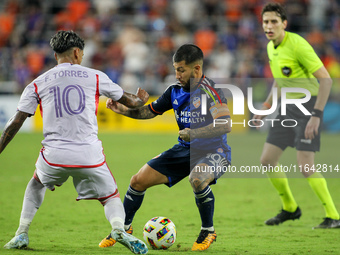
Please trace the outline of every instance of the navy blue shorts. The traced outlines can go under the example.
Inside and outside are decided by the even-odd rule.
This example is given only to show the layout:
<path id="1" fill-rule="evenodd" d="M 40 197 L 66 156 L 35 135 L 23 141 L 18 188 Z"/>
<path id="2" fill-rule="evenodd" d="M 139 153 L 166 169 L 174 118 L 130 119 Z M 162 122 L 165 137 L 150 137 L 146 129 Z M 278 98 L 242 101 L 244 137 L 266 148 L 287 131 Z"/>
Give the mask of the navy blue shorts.
<path id="1" fill-rule="evenodd" d="M 227 160 L 227 156 L 225 152 L 206 152 L 190 150 L 190 148 L 177 144 L 170 149 L 162 153 L 156 157 L 147 162 L 148 165 L 157 171 L 164 175 L 168 177 L 170 183 L 166 183 L 167 186 L 171 187 L 189 175 L 191 171 L 196 165 L 200 163 L 204 163 L 209 166 L 216 168 L 220 166 L 228 167 L 231 163 Z M 214 171 L 215 175 L 215 180 L 211 184 L 215 184 L 217 179 L 221 177 L 225 173 L 222 171 Z"/>

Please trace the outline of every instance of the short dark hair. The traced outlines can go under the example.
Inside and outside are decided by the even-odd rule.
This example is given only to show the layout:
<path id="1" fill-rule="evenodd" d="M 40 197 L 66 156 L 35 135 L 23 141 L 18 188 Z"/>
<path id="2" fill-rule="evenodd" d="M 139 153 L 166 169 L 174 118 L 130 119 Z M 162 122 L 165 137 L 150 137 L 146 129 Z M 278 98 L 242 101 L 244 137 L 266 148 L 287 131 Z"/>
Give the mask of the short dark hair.
<path id="1" fill-rule="evenodd" d="M 173 57 L 173 62 L 176 63 L 180 62 L 184 60 L 185 62 L 185 64 L 190 64 L 200 60 L 203 60 L 203 53 L 201 49 L 197 46 L 193 44 L 184 44 L 178 48 Z"/>
<path id="2" fill-rule="evenodd" d="M 277 13 L 280 18 L 281 16 L 282 21 L 288 20 L 287 19 L 287 17 L 286 12 L 282 5 L 278 3 L 269 3 L 265 5 L 262 10 L 261 17 L 263 17 L 263 14 L 266 12 L 275 12 Z"/>
<path id="3" fill-rule="evenodd" d="M 76 47 L 82 50 L 84 49 L 84 44 L 85 46 L 84 40 L 76 33 L 72 31 L 59 31 L 51 38 L 50 43 L 51 48 L 52 46 L 53 51 L 60 54 L 74 47 Z"/>

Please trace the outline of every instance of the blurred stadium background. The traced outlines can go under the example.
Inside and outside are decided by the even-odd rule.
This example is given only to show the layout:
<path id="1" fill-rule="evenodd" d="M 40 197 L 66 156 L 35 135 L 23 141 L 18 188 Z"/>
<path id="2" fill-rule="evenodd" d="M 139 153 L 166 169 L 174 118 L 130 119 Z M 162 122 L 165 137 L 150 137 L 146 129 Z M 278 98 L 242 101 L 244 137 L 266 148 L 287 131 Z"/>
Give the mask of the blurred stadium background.
<path id="1" fill-rule="evenodd" d="M 146 0 L 140 1 L 122 0 L 0 0 L 0 131 L 14 112 L 20 95 L 25 86 L 37 76 L 57 64 L 49 45 L 49 39 L 59 29 L 74 30 L 86 40 L 83 65 L 102 70 L 114 81 L 123 87 L 126 91 L 134 92 L 138 86 L 146 89 L 154 98 L 161 94 L 167 86 L 175 80 L 171 57 L 175 50 L 184 43 L 194 43 L 203 49 L 205 56 L 204 72 L 207 76 L 213 78 L 272 78 L 266 52 L 267 41 L 261 27 L 261 8 L 269 1 L 259 0 Z M 322 60 L 334 80 L 330 101 L 325 112 L 325 130 L 331 132 L 340 132 L 340 88 L 340 44 L 340 0 L 279 0 L 286 8 L 288 15 L 288 31 L 297 32 L 309 41 Z M 146 124 L 112 115 L 105 111 L 105 103 L 101 102 L 99 113 L 99 126 L 101 130 L 145 130 L 172 131 L 177 129 L 171 113 Z M 265 98 L 272 83 L 264 83 L 256 91 L 254 101 L 261 103 Z M 27 123 L 23 130 L 40 131 L 42 122 L 38 115 Z M 236 128 L 237 132 L 249 130 Z"/>
<path id="2" fill-rule="evenodd" d="M 37 76 L 56 64 L 49 43 L 50 37 L 59 29 L 72 29 L 81 35 L 86 41 L 85 53 L 83 65 L 100 69 L 129 92 L 134 92 L 137 87 L 144 87 L 155 99 L 175 79 L 172 63 L 172 54 L 182 43 L 195 43 L 203 49 L 205 54 L 204 73 L 211 78 L 272 79 L 266 52 L 267 40 L 262 32 L 260 15 L 264 0 L 31 0 L 0 0 L 0 132 L 15 111 L 22 89 Z M 225 175 L 213 189 L 216 197 L 216 222 L 219 239 L 207 253 L 212 254 L 316 254 L 339 254 L 339 236 L 330 231 L 308 231 L 319 222 L 323 213 L 319 200 L 313 195 L 306 181 L 299 177 L 289 180 L 305 216 L 298 222 L 284 224 L 278 228 L 266 228 L 262 222 L 279 208 L 279 200 L 268 180 L 246 176 Z M 113 254 L 111 249 L 101 250 L 96 245 L 107 234 L 108 226 L 100 206 L 89 203 L 74 203 L 76 195 L 71 180 L 56 192 L 47 192 L 44 204 L 37 215 L 30 230 L 31 254 Z M 340 127 L 340 44 L 340 0 L 277 0 L 285 5 L 288 13 L 288 31 L 297 32 L 310 42 L 330 73 L 334 81 L 331 96 L 325 112 L 324 130 L 335 134 L 324 134 L 322 151 L 318 155 L 317 162 L 335 167 L 339 165 L 338 152 Z M 176 140 L 177 128 L 172 111 L 149 121 L 131 120 L 106 110 L 104 97 L 98 109 L 100 138 L 103 142 L 108 161 L 123 195 L 131 177 L 148 159 L 169 148 Z M 27 120 L 22 130 L 35 133 L 20 133 L 0 156 L 0 226 L 0 242 L 3 246 L 15 232 L 20 214 L 22 199 L 27 182 L 31 177 L 42 137 L 41 131 L 42 123 L 38 111 L 36 116 Z M 170 191 L 163 185 L 155 187 L 149 192 L 134 224 L 136 236 L 142 238 L 141 230 L 147 220 L 156 214 L 169 216 L 175 222 L 179 232 L 177 244 L 170 250 L 172 254 L 188 254 L 198 228 L 198 215 L 191 195 L 192 191 L 187 181 L 183 181 Z M 251 166 L 259 164 L 260 152 L 266 134 L 253 132 L 239 126 L 227 137 L 233 151 L 233 166 Z M 272 83 L 264 82 L 257 86 L 254 100 L 261 105 Z M 340 188 L 338 178 L 329 178 L 328 185 L 338 209 Z M 288 165 L 295 161 L 295 150 L 288 150 L 282 158 L 282 165 Z M 118 245 L 115 249 L 117 254 L 131 254 Z M 0 253 L 14 254 L 0 247 Z M 241 117 L 250 118 L 250 112 Z M 140 134 L 146 131 L 152 131 L 152 134 Z M 102 215 L 102 217 L 89 217 L 89 215 Z M 149 254 L 159 254 L 156 250 Z"/>

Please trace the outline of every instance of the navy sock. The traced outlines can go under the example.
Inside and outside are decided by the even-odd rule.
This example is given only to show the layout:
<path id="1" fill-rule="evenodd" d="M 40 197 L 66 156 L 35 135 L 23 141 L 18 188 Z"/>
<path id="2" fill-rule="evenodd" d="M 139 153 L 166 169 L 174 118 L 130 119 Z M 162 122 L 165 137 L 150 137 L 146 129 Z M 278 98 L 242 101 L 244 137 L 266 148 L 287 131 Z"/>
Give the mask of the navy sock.
<path id="1" fill-rule="evenodd" d="M 142 203 L 144 197 L 145 191 L 138 191 L 129 186 L 129 187 L 124 198 L 124 202 L 123 203 L 126 216 L 125 217 L 125 225 L 129 225 L 132 223 L 134 216 L 136 212 L 140 207 Z"/>
<path id="2" fill-rule="evenodd" d="M 202 223 L 202 228 L 208 228 L 213 227 L 213 223 L 214 205 L 214 201 L 215 201 L 213 193 L 209 185 L 205 189 L 199 192 L 194 192 L 195 194 L 196 203 L 199 210 L 200 215 Z"/>

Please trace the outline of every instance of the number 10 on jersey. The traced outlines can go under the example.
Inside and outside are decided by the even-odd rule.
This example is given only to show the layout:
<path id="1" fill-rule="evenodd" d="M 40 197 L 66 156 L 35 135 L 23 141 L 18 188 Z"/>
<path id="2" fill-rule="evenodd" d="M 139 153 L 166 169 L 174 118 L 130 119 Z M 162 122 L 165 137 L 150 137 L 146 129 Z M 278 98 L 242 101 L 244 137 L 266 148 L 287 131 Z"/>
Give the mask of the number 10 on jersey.
<path id="1" fill-rule="evenodd" d="M 61 91 L 62 89 L 58 86 L 51 87 L 49 92 L 54 94 L 54 99 L 56 116 L 57 118 L 62 117 L 63 117 L 63 112 L 65 112 L 69 115 L 76 115 L 80 114 L 84 111 L 85 107 L 85 93 L 81 86 L 77 85 L 69 85 L 64 88 L 62 92 Z M 78 100 L 78 106 L 75 107 L 74 103 L 77 102 Z"/>

